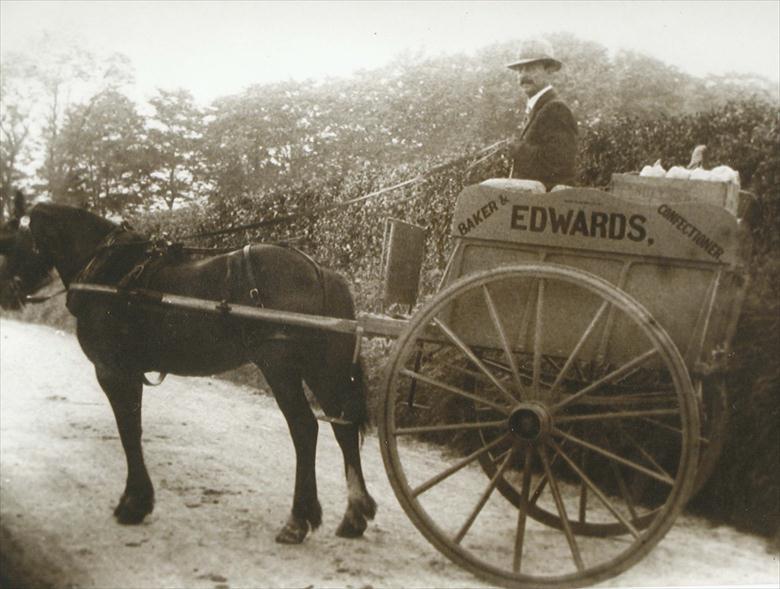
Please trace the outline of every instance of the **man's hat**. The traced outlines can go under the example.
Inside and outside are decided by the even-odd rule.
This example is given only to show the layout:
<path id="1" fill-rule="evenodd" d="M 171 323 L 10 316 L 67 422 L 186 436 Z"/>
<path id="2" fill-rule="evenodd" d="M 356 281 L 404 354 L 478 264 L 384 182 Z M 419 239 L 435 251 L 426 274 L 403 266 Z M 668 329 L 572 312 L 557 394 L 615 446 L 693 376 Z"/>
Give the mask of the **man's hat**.
<path id="1" fill-rule="evenodd" d="M 557 71 L 561 69 L 562 63 L 554 58 L 554 53 L 551 44 L 545 40 L 541 39 L 532 39 L 524 42 L 520 52 L 520 57 L 517 61 L 507 65 L 508 69 L 517 69 L 521 66 L 528 64 L 540 62 L 544 63 L 550 67 L 553 71 Z"/>

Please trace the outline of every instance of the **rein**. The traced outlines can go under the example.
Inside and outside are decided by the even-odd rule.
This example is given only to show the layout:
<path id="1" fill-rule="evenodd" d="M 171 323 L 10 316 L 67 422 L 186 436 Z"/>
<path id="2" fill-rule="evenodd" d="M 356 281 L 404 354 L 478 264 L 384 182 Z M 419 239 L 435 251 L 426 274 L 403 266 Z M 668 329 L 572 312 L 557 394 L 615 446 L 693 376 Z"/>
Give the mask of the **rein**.
<path id="1" fill-rule="evenodd" d="M 480 158 L 469 166 L 469 170 L 483 161 L 491 157 L 500 151 L 509 140 L 504 139 L 467 155 L 458 157 L 433 167 L 418 175 L 398 183 L 358 197 L 341 202 L 313 207 L 294 214 L 288 214 L 217 230 L 186 234 L 180 239 L 194 239 L 229 234 L 251 229 L 270 227 L 284 223 L 288 223 L 300 219 L 309 218 L 325 212 L 347 207 L 420 182 L 433 175 L 444 170 L 474 158 Z"/>

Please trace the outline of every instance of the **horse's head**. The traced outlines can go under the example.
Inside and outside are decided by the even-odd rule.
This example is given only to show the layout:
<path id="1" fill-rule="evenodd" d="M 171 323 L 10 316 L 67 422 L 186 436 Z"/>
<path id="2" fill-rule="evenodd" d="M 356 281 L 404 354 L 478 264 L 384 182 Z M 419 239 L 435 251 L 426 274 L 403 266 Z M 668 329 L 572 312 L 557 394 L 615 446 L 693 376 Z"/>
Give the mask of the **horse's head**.
<path id="1" fill-rule="evenodd" d="M 15 199 L 15 214 L 7 221 L 0 224 L 0 308 L 17 310 L 24 305 L 25 297 L 39 290 L 51 281 L 51 264 L 36 246 L 23 196 L 18 192 Z"/>

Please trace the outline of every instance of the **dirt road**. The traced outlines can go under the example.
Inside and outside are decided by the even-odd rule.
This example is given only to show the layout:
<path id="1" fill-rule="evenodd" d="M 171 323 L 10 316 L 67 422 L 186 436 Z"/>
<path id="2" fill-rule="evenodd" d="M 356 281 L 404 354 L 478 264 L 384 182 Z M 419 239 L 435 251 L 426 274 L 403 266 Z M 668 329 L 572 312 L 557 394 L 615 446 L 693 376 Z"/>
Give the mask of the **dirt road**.
<path id="1" fill-rule="evenodd" d="M 443 557 L 424 540 L 402 512 L 387 481 L 375 435 L 368 435 L 363 451 L 367 482 L 381 509 L 362 540 L 339 539 L 334 534 L 346 502 L 341 456 L 329 427 L 320 428 L 317 469 L 321 504 L 324 510 L 323 527 L 298 547 L 276 545 L 273 535 L 285 521 L 292 498 L 293 451 L 285 423 L 272 398 L 219 380 L 169 377 L 161 387 L 147 390 L 144 400 L 144 439 L 147 463 L 157 491 L 156 511 L 139 527 L 121 527 L 110 515 L 123 487 L 126 466 L 109 406 L 74 338 L 48 328 L 3 320 L 0 324 L 0 536 L 4 577 L 22 577 L 41 586 L 114 588 L 175 587 L 486 587 Z M 778 556 L 767 551 L 765 540 L 685 516 L 647 559 L 604 586 L 730 585 L 778 585 Z"/>

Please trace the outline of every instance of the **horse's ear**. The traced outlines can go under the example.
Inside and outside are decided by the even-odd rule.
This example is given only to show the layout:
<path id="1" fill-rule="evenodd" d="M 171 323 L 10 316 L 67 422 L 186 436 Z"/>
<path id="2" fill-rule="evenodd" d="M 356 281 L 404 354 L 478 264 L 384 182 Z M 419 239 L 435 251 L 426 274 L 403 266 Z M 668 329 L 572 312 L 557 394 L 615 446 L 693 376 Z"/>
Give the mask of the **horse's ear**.
<path id="1" fill-rule="evenodd" d="M 14 215 L 17 219 L 21 219 L 26 213 L 26 201 L 25 197 L 23 193 L 20 189 L 16 189 L 14 196 Z"/>

